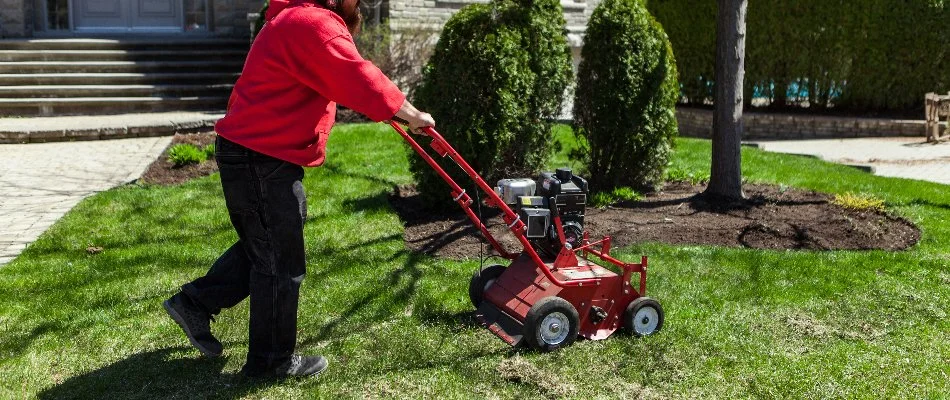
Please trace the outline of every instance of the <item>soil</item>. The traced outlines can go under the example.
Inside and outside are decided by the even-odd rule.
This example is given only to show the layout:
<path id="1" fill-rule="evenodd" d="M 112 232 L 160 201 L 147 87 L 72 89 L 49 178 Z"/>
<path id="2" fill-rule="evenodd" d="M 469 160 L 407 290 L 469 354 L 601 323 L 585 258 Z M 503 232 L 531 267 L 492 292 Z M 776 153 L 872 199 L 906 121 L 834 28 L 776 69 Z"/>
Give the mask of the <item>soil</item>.
<path id="1" fill-rule="evenodd" d="M 646 195 L 642 201 L 620 203 L 608 208 L 587 208 L 584 226 L 593 239 L 611 235 L 615 247 L 645 242 L 710 245 L 764 249 L 842 250 L 905 250 L 920 240 L 920 231 L 907 220 L 884 213 L 848 210 L 831 203 L 832 197 L 826 194 L 768 185 L 747 185 L 743 188 L 748 200 L 726 204 L 708 202 L 700 195 L 705 187 L 681 182 L 668 183 L 661 191 Z M 390 196 L 390 202 L 405 224 L 404 239 L 409 249 L 437 256 L 456 259 L 477 257 L 483 248 L 486 254 L 493 253 L 466 215 L 458 208 L 440 213 L 430 212 L 413 186 L 400 186 Z M 213 160 L 177 168 L 167 160 L 167 150 L 148 168 L 140 180 L 147 184 L 171 185 L 216 172 L 217 167 Z M 520 251 L 520 245 L 503 223 L 499 210 L 482 205 L 481 212 L 490 231 L 509 251 Z M 214 132 L 175 135 L 171 144 L 188 143 L 203 147 L 214 142 Z"/>
<path id="2" fill-rule="evenodd" d="M 843 250 L 902 250 L 913 246 L 920 238 L 920 230 L 906 220 L 883 213 L 850 210 L 831 204 L 832 197 L 826 194 L 767 185 L 745 185 L 744 191 L 749 200 L 730 204 L 710 203 L 699 195 L 705 187 L 686 183 L 669 183 L 659 192 L 647 195 L 642 201 L 621 203 L 604 209 L 588 208 L 585 218 L 585 227 L 593 239 L 609 235 L 616 246 L 647 242 L 710 245 L 764 249 Z M 477 230 L 461 210 L 438 214 L 428 213 L 413 186 L 398 187 L 390 197 L 390 202 L 406 225 L 404 240 L 412 250 L 443 257 L 458 259 L 477 257 L 482 249 L 492 255 L 491 246 L 482 243 Z M 482 206 L 481 210 L 491 233 L 510 251 L 520 251 L 520 245 L 504 224 L 499 210 Z"/>
<path id="3" fill-rule="evenodd" d="M 179 184 L 194 178 L 209 175 L 217 171 L 217 166 L 213 159 L 206 160 L 198 164 L 191 164 L 178 167 L 168 161 L 167 150 L 176 144 L 186 143 L 193 144 L 201 148 L 215 142 L 215 132 L 204 132 L 189 134 L 176 134 L 168 148 L 147 168 L 140 181 L 147 184 L 166 185 Z"/>

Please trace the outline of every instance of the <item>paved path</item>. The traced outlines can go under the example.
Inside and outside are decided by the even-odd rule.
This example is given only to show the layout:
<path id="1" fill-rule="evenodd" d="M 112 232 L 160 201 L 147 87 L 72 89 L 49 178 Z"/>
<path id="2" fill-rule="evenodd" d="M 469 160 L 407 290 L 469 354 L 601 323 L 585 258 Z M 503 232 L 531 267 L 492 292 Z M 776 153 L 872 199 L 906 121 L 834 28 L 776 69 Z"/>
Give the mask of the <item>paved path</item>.
<path id="1" fill-rule="evenodd" d="M 828 161 L 847 164 L 871 165 L 877 175 L 930 181 L 950 185 L 950 141 L 934 144 L 928 143 L 922 138 L 904 137 L 906 138 L 868 138 L 782 141 L 754 141 L 761 149 L 776 152 L 814 155 Z"/>
<path id="2" fill-rule="evenodd" d="M 160 137 L 89 141 L 27 144 L 0 144 L 0 265 L 9 262 L 48 228 L 81 200 L 90 195 L 134 180 L 141 176 L 147 166 L 156 159 L 171 141 L 171 136 Z"/>

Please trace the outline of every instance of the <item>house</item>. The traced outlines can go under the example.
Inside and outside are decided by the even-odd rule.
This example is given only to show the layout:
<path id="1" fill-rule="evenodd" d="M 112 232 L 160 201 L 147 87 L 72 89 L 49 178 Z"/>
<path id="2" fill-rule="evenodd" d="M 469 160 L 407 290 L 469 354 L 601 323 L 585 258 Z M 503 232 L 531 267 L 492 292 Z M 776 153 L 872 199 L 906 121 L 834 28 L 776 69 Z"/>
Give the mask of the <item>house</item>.
<path id="1" fill-rule="evenodd" d="M 264 0 L 0 0 L 0 33 L 4 38 L 79 37 L 90 35 L 119 34 L 193 36 L 248 37 L 246 17 L 249 10 L 259 10 Z"/>
<path id="2" fill-rule="evenodd" d="M 248 16 L 260 10 L 264 0 L 0 0 L 0 111 L 0 116 L 96 114 L 182 110 L 221 110 L 225 108 L 228 95 L 240 71 L 247 51 L 250 32 Z M 421 28 L 437 32 L 453 13 L 466 5 L 487 0 L 363 0 L 364 14 L 370 23 L 388 20 L 392 31 Z M 567 21 L 568 37 L 574 51 L 575 67 L 579 58 L 583 30 L 597 0 L 561 0 Z"/>

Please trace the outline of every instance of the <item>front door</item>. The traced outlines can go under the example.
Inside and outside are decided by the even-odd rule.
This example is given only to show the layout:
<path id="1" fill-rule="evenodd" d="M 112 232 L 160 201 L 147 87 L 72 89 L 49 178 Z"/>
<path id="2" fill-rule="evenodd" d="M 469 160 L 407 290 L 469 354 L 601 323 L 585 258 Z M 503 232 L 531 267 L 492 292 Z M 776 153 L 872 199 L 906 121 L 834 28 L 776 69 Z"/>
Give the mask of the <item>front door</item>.
<path id="1" fill-rule="evenodd" d="M 177 32 L 182 31 L 183 20 L 182 15 L 182 0 L 73 0 L 75 31 L 82 32 Z"/>

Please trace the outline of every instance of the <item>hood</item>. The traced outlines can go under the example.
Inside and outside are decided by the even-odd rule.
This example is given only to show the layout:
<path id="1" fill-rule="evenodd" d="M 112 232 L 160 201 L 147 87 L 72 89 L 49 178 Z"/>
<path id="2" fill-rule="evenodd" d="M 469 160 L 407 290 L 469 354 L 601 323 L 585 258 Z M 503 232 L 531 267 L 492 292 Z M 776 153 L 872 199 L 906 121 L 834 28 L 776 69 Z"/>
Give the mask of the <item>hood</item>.
<path id="1" fill-rule="evenodd" d="M 265 21 L 270 21 L 275 17 L 282 11 L 289 6 L 292 0 L 270 0 L 265 16 Z"/>

